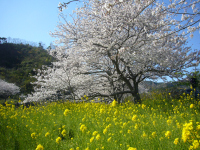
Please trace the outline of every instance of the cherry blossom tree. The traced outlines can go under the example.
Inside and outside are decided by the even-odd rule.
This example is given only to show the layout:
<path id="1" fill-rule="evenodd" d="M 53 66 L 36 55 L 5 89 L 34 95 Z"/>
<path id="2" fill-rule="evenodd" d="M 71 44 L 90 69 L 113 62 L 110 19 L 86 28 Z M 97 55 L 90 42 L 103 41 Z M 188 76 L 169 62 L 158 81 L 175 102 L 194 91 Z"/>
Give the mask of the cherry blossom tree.
<path id="1" fill-rule="evenodd" d="M 20 92 L 20 88 L 14 84 L 12 83 L 8 83 L 3 80 L 0 79 L 0 96 L 5 99 L 6 102 L 6 100 L 9 96 L 14 95 Z"/>
<path id="2" fill-rule="evenodd" d="M 47 70 L 43 70 L 35 76 L 38 80 L 35 84 L 37 85 L 36 94 L 27 98 L 34 98 L 40 95 L 49 95 L 48 91 L 52 94 L 61 89 L 69 90 L 73 98 L 79 97 L 85 94 L 93 98 L 98 96 L 105 97 L 113 97 L 118 100 L 125 94 L 130 94 L 135 97 L 134 102 L 141 103 L 139 92 L 139 84 L 146 79 L 156 79 L 160 78 L 164 79 L 165 76 L 175 77 L 179 77 L 177 72 L 184 72 L 186 68 L 199 65 L 199 51 L 193 51 L 187 44 L 187 34 L 191 35 L 195 30 L 199 30 L 198 20 L 199 10 L 199 0 L 195 1 L 189 5 L 185 0 L 177 1 L 170 1 L 166 4 L 159 1 L 151 0 L 91 0 L 84 1 L 82 6 L 74 10 L 73 14 L 66 16 L 62 13 L 63 23 L 58 24 L 58 28 L 52 35 L 60 40 L 55 41 L 58 45 L 52 53 L 58 61 L 53 64 L 53 68 L 47 68 Z M 66 5 L 71 3 L 59 4 L 59 9 Z M 73 19 L 72 23 L 68 21 L 68 17 Z M 182 15 L 180 20 L 177 16 Z"/>

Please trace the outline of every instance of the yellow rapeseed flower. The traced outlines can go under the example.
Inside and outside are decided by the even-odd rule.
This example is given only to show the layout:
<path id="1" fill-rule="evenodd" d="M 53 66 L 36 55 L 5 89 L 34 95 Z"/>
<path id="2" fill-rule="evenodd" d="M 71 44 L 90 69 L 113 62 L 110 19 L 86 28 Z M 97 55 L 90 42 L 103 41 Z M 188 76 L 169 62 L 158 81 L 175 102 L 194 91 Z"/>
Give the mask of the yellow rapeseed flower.
<path id="1" fill-rule="evenodd" d="M 90 143 L 92 143 L 94 139 L 94 137 L 90 138 Z"/>
<path id="2" fill-rule="evenodd" d="M 165 137 L 170 138 L 171 132 L 170 131 L 166 131 L 165 136 Z"/>
<path id="3" fill-rule="evenodd" d="M 59 137 L 56 139 L 56 143 L 58 143 L 59 144 L 61 140 L 61 137 Z"/>
<path id="4" fill-rule="evenodd" d="M 97 135 L 98 131 L 94 131 L 92 135 L 95 136 Z"/>
<path id="5" fill-rule="evenodd" d="M 190 131 L 193 130 L 193 126 L 192 122 L 188 123 L 185 123 L 183 126 L 182 135 L 182 139 L 184 142 L 184 144 L 187 140 L 187 138 L 188 140 L 190 135 L 191 135 Z"/>
<path id="6" fill-rule="evenodd" d="M 112 137 L 111 137 L 106 140 L 109 142 L 110 142 Z"/>
<path id="7" fill-rule="evenodd" d="M 118 102 L 114 99 L 112 103 L 111 104 L 112 107 L 115 107 L 117 103 Z"/>
<path id="8" fill-rule="evenodd" d="M 134 124 L 136 125 L 134 127 L 136 131 L 138 128 L 138 124 Z"/>
<path id="9" fill-rule="evenodd" d="M 137 117 L 137 115 L 133 115 L 132 120 L 133 121 L 135 121 Z"/>
<path id="10" fill-rule="evenodd" d="M 12 105 L 10 104 L 6 104 L 7 107 L 10 107 Z"/>
<path id="11" fill-rule="evenodd" d="M 194 104 L 191 104 L 190 107 L 191 109 L 194 108 Z"/>
<path id="12" fill-rule="evenodd" d="M 200 130 L 200 125 L 197 125 L 196 130 Z"/>
<path id="13" fill-rule="evenodd" d="M 168 118 L 167 123 L 169 126 L 172 122 L 172 120 L 170 119 L 169 120 Z"/>
<path id="14" fill-rule="evenodd" d="M 180 123 L 178 122 L 176 123 L 177 127 L 177 128 L 181 128 Z"/>
<path id="15" fill-rule="evenodd" d="M 142 109 L 145 109 L 146 105 L 142 104 Z"/>
<path id="16" fill-rule="evenodd" d="M 106 120 L 106 122 L 109 122 L 110 121 L 110 117 L 107 117 Z"/>
<path id="17" fill-rule="evenodd" d="M 64 112 L 64 115 L 67 116 L 69 114 L 70 110 L 68 109 L 67 108 Z"/>
<path id="18" fill-rule="evenodd" d="M 40 144 L 39 144 L 36 149 L 37 150 L 44 150 L 44 147 Z"/>
<path id="19" fill-rule="evenodd" d="M 114 113 L 115 117 L 116 116 L 118 115 L 118 111 L 116 110 Z"/>
<path id="20" fill-rule="evenodd" d="M 48 132 L 45 134 L 45 138 L 46 137 L 51 134 Z"/>
<path id="21" fill-rule="evenodd" d="M 60 133 L 64 136 L 62 137 L 65 137 L 67 133 L 65 129 Z"/>
<path id="22" fill-rule="evenodd" d="M 137 148 L 129 147 L 128 150 L 137 150 Z"/>
<path id="23" fill-rule="evenodd" d="M 36 133 L 35 132 L 31 134 L 31 136 L 33 139 L 36 138 Z"/>
<path id="24" fill-rule="evenodd" d="M 155 138 L 156 136 L 156 132 L 152 132 L 152 137 Z"/>
<path id="25" fill-rule="evenodd" d="M 100 140 L 101 137 L 99 133 L 96 137 L 96 140 Z"/>
<path id="26" fill-rule="evenodd" d="M 143 131 L 142 137 L 144 138 L 147 137 L 146 133 Z"/>
<path id="27" fill-rule="evenodd" d="M 100 109 L 100 113 L 103 113 L 105 110 L 101 108 Z"/>
<path id="28" fill-rule="evenodd" d="M 130 133 L 128 134 L 132 133 L 131 130 L 128 129 L 127 133 Z"/>
<path id="29" fill-rule="evenodd" d="M 188 129 L 183 128 L 182 133 L 182 139 L 184 143 L 186 142 L 189 137 L 190 133 L 190 131 L 186 130 Z"/>
<path id="30" fill-rule="evenodd" d="M 154 127 L 156 124 L 156 122 L 154 120 L 153 123 Z"/>
<path id="31" fill-rule="evenodd" d="M 179 140 L 179 138 L 177 138 L 174 140 L 174 144 L 177 145 Z"/>
<path id="32" fill-rule="evenodd" d="M 193 143 L 193 149 L 197 149 L 199 147 L 199 143 L 198 140 L 194 140 Z"/>
<path id="33" fill-rule="evenodd" d="M 105 134 L 107 133 L 107 129 L 106 127 L 103 131 L 104 135 Z"/>
<path id="34" fill-rule="evenodd" d="M 87 128 L 83 123 L 80 128 L 81 131 L 84 132 L 88 129 Z"/>

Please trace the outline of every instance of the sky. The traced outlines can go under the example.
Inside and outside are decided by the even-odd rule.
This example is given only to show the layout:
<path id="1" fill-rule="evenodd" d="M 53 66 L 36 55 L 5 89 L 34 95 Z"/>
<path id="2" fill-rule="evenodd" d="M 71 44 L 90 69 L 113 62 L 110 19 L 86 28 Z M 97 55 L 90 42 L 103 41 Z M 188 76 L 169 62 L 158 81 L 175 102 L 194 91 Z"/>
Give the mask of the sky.
<path id="1" fill-rule="evenodd" d="M 58 6 L 59 2 L 63 2 L 65 1 L 53 0 L 0 0 L 0 37 L 5 37 L 18 38 L 24 40 L 38 43 L 41 42 L 45 44 L 48 47 L 55 39 L 50 36 L 49 33 L 51 31 L 53 32 L 56 28 L 57 25 L 59 21 L 59 16 L 58 18 L 59 11 Z M 67 13 L 72 12 L 72 8 L 67 8 L 69 9 L 65 12 Z M 69 6 L 73 7 L 73 4 Z"/>
<path id="2" fill-rule="evenodd" d="M 59 12 L 60 14 L 58 7 L 59 2 L 69 2 L 66 0 L 11 0 L 0 0 L 0 37 L 5 37 L 18 38 L 23 40 L 37 43 L 41 42 L 45 45 L 46 49 L 55 39 L 50 36 L 49 32 L 55 30 L 57 25 L 59 21 Z M 189 41 L 188 45 L 192 46 L 192 49 L 200 49 L 200 35 L 199 31 L 195 31 L 193 39 L 189 38 L 188 43 Z M 76 3 L 72 4 L 70 4 L 70 6 L 66 11 L 65 9 L 64 14 L 68 13 L 66 14 L 72 13 L 72 10 L 76 8 Z"/>

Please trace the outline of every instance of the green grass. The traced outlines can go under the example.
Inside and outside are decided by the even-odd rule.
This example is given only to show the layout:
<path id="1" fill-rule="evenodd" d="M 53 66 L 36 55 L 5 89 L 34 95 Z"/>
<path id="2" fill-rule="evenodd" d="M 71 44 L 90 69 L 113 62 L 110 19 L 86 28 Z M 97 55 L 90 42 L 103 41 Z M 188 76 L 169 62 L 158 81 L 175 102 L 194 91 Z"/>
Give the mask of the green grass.
<path id="1" fill-rule="evenodd" d="M 109 150 L 130 150 L 134 148 L 141 150 L 175 149 L 173 150 L 193 149 L 198 148 L 200 137 L 200 118 L 199 116 L 200 104 L 198 100 L 194 100 L 192 96 L 188 95 L 183 95 L 179 100 L 171 99 L 169 93 L 151 93 L 151 95 L 144 95 L 142 99 L 142 104 L 135 105 L 131 102 L 127 102 L 122 104 L 116 104 L 94 103 L 90 102 L 86 103 L 55 102 L 44 105 L 39 105 L 23 109 L 23 107 L 15 108 L 12 104 L 8 104 L 5 106 L 0 105 L 0 149 L 13 150 L 51 149 L 52 150 L 74 150 L 78 149 L 83 150 L 87 149 L 94 150 L 102 149 Z M 176 145 L 174 142 L 178 137 Z"/>

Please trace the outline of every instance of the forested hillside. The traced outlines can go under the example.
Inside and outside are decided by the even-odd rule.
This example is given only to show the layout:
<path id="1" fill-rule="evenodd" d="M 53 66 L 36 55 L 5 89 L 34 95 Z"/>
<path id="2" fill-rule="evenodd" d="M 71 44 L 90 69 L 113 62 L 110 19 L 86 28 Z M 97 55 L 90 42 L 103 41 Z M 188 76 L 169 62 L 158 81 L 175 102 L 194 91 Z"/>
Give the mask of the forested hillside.
<path id="1" fill-rule="evenodd" d="M 25 94 L 29 93 L 33 90 L 33 86 L 29 83 L 35 80 L 34 79 L 29 77 L 35 74 L 34 73 L 33 69 L 38 69 L 42 67 L 42 65 L 50 65 L 51 63 L 54 59 L 52 56 L 50 56 L 46 50 L 44 50 L 42 46 L 36 47 L 31 46 L 27 44 L 26 45 L 22 44 L 4 43 L 0 45 L 0 78 L 3 79 L 8 82 L 13 83 L 14 83 L 21 88 L 21 93 Z"/>

